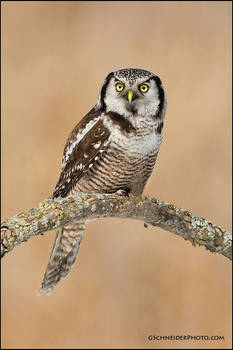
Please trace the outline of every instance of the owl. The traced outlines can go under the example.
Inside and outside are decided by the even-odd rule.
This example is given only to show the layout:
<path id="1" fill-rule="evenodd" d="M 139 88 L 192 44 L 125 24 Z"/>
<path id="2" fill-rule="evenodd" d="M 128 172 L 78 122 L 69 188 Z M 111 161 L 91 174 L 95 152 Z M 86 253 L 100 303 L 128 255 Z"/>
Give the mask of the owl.
<path id="1" fill-rule="evenodd" d="M 109 74 L 104 81 L 96 104 L 86 116 L 75 126 L 66 143 L 63 154 L 61 174 L 51 198 L 65 197 L 83 192 L 88 193 L 112 193 L 116 192 L 136 196 L 141 194 L 154 167 L 163 135 L 163 124 L 166 108 L 166 98 L 164 89 L 159 77 L 148 71 L 140 69 L 129 68 L 116 71 Z M 49 295 L 60 280 L 66 277 L 75 261 L 78 253 L 84 231 L 87 225 L 88 220 L 76 222 L 58 229 L 57 234 L 50 258 L 40 289 L 39 294 L 46 290 Z"/>

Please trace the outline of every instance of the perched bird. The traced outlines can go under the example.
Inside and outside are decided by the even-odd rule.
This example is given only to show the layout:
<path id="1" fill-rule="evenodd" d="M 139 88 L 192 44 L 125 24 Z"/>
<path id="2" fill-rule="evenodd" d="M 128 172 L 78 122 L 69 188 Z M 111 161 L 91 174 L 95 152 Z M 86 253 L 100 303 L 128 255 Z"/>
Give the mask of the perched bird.
<path id="1" fill-rule="evenodd" d="M 75 126 L 66 143 L 64 150 L 60 177 L 53 193 L 52 198 L 69 196 L 80 192 L 91 193 L 112 193 L 121 190 L 130 195 L 141 195 L 154 166 L 163 136 L 163 121 L 166 109 L 166 99 L 164 89 L 159 77 L 146 70 L 129 68 L 110 73 L 104 80 L 97 103 L 85 117 Z M 48 294 L 53 290 L 58 282 L 66 277 L 75 261 L 87 222 L 88 221 L 76 222 L 58 229 L 57 235 L 47 268 L 40 289 L 39 294 L 46 290 Z"/>

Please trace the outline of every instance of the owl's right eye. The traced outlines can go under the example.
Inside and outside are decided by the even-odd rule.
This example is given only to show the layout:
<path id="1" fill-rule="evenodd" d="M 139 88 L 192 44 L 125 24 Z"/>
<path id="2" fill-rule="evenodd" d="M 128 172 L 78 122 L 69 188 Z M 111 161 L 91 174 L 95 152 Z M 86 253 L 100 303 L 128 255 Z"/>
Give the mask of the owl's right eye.
<path id="1" fill-rule="evenodd" d="M 118 92 L 119 92 L 123 91 L 124 87 L 124 85 L 122 83 L 118 82 L 119 83 L 116 83 L 115 87 Z"/>

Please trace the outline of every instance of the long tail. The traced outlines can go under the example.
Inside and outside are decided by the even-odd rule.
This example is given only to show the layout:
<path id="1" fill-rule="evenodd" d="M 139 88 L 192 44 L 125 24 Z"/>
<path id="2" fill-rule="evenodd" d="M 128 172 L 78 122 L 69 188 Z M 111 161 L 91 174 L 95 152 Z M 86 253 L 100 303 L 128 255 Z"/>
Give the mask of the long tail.
<path id="1" fill-rule="evenodd" d="M 49 295 L 55 287 L 58 282 L 66 277 L 75 261 L 76 260 L 79 249 L 84 231 L 87 225 L 86 221 L 82 222 L 74 222 L 70 225 L 58 229 L 56 238 L 45 274 L 39 290 L 39 295 L 47 290 L 47 295 Z"/>

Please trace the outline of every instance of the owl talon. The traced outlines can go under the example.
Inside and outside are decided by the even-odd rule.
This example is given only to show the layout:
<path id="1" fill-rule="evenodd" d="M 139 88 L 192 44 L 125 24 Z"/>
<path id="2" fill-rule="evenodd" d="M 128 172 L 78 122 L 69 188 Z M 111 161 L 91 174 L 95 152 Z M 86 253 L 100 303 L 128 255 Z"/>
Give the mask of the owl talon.
<path id="1" fill-rule="evenodd" d="M 125 189 L 120 189 L 115 192 L 115 193 L 120 196 L 125 197 L 129 197 L 129 194 L 130 190 L 129 189 L 123 190 Z"/>

